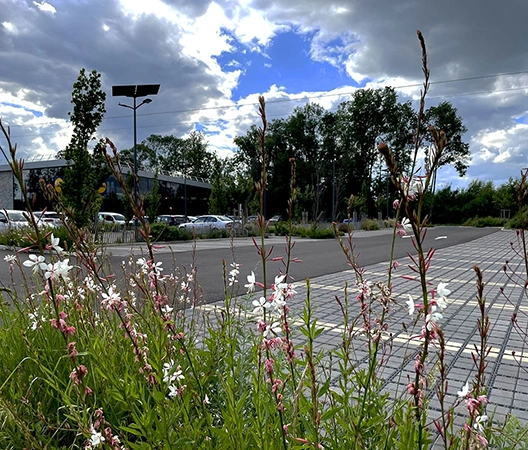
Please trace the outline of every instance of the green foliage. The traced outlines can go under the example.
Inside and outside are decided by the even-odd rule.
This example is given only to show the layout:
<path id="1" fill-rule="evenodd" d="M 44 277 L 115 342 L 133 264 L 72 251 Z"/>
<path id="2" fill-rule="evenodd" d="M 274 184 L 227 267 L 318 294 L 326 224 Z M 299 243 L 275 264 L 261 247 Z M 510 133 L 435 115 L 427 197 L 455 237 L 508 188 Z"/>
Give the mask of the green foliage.
<path id="1" fill-rule="evenodd" d="M 489 433 L 488 438 L 490 448 L 501 450 L 522 450 L 528 448 L 528 425 L 522 423 L 519 419 L 512 415 L 508 415 L 506 420 L 499 428 L 498 432 L 493 433 Z"/>
<path id="2" fill-rule="evenodd" d="M 16 247 L 27 248 L 31 247 L 36 248 L 35 234 L 32 228 L 28 227 L 21 228 L 12 228 L 0 234 L 0 245 L 12 246 Z M 59 238 L 60 246 L 65 249 L 73 249 L 73 243 L 67 231 L 64 227 L 51 227 L 41 226 L 41 238 L 43 246 L 47 245 L 48 240 L 46 236 L 52 233 L 55 238 Z"/>
<path id="3" fill-rule="evenodd" d="M 152 238 L 156 241 L 169 241 L 188 240 L 192 240 L 192 234 L 185 230 L 179 228 L 175 226 L 169 226 L 163 223 L 152 223 L 150 227 Z"/>
<path id="4" fill-rule="evenodd" d="M 363 219 L 361 222 L 361 229 L 366 231 L 379 230 L 380 228 L 378 221 L 370 219 Z"/>
<path id="5" fill-rule="evenodd" d="M 477 217 L 470 219 L 463 223 L 464 226 L 485 227 L 501 227 L 506 224 L 507 220 L 496 217 L 486 216 L 488 217 Z"/>
<path id="6" fill-rule="evenodd" d="M 72 138 L 69 144 L 61 155 L 68 161 L 69 166 L 64 169 L 63 179 L 60 196 L 68 212 L 72 212 L 70 219 L 79 227 L 83 227 L 90 223 L 101 205 L 102 197 L 97 191 L 107 179 L 109 174 L 105 159 L 105 146 L 102 141 L 97 143 L 92 150 L 88 149 L 90 142 L 95 139 L 94 135 L 102 120 L 105 112 L 104 104 L 106 95 L 101 89 L 100 74 L 94 70 L 87 76 L 85 69 L 81 69 L 78 79 L 73 85 L 72 98 L 73 110 L 69 114 L 74 130 Z"/>

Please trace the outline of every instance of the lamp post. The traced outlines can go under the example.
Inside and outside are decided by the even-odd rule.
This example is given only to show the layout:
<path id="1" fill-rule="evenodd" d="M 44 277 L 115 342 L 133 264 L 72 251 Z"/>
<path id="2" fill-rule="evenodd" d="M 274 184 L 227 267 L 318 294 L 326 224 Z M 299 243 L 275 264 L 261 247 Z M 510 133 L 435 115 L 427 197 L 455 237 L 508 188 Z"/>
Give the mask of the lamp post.
<path id="1" fill-rule="evenodd" d="M 160 88 L 160 84 L 150 84 L 148 85 L 132 85 L 112 86 L 112 96 L 123 96 L 133 98 L 133 106 L 120 103 L 117 104 L 122 107 L 128 108 L 133 110 L 134 149 L 134 201 L 137 206 L 138 194 L 138 188 L 137 181 L 138 177 L 137 156 L 137 117 L 136 110 L 144 104 L 152 103 L 152 99 L 148 98 L 144 99 L 141 103 L 137 104 L 137 97 L 145 97 L 149 95 L 157 95 Z M 138 227 L 137 218 L 136 216 L 135 225 L 135 240 L 138 241 Z"/>

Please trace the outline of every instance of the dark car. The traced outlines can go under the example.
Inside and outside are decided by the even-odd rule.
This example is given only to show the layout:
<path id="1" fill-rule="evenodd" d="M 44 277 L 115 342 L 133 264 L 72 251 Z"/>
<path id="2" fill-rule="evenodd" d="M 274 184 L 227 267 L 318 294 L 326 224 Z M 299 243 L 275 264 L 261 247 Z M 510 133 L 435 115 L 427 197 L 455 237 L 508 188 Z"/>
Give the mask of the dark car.
<path id="1" fill-rule="evenodd" d="M 165 223 L 170 226 L 176 226 L 180 225 L 184 223 L 192 222 L 192 218 L 188 216 L 182 215 L 160 215 L 159 217 L 158 215 L 156 221 L 161 223 Z"/>

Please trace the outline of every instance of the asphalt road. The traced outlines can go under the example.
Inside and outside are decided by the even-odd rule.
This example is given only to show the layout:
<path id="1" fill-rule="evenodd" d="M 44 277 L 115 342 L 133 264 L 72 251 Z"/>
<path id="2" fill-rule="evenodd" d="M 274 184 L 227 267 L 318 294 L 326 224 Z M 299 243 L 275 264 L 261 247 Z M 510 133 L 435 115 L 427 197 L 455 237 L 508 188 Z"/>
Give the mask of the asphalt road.
<path id="1" fill-rule="evenodd" d="M 223 277 L 222 260 L 226 261 L 227 266 L 234 261 L 241 265 L 239 280 L 241 292 L 246 281 L 246 276 L 253 270 L 258 280 L 262 281 L 261 261 L 256 248 L 252 245 L 237 246 L 236 241 L 234 252 L 226 242 L 224 248 L 209 248 L 202 250 L 198 249 L 194 254 L 188 251 L 179 251 L 173 254 L 157 254 L 157 260 L 162 261 L 166 272 L 173 264 L 173 255 L 177 264 L 189 269 L 194 256 L 197 272 L 197 278 L 203 290 L 205 302 L 213 302 L 223 299 Z M 309 239 L 297 239 L 291 255 L 302 262 L 291 264 L 290 273 L 294 280 L 301 282 L 306 279 L 334 273 L 349 269 L 344 255 L 336 239 L 315 240 Z M 362 267 L 389 260 L 393 233 L 361 232 L 353 236 L 354 252 L 357 256 L 357 261 Z M 432 247 L 438 249 L 464 243 L 498 231 L 498 228 L 440 227 L 436 227 L 428 230 L 424 244 L 426 250 Z M 416 254 L 410 238 L 396 237 L 394 258 L 401 263 L 408 261 L 407 253 Z M 267 251 L 272 250 L 270 258 L 286 257 L 285 243 L 266 244 Z M 267 265 L 268 282 L 269 284 L 284 266 L 281 261 L 269 261 Z M 111 261 L 121 262 L 121 257 L 110 257 Z"/>
<path id="2" fill-rule="evenodd" d="M 230 248 L 229 241 L 215 242 L 215 248 L 200 249 L 200 244 L 195 252 L 191 251 L 188 244 L 178 243 L 171 244 L 174 252 L 160 251 L 155 258 L 163 263 L 165 275 L 176 265 L 188 269 L 194 259 L 197 269 L 197 279 L 203 291 L 203 298 L 207 303 L 223 299 L 223 273 L 222 260 L 225 260 L 229 271 L 229 264 L 234 261 L 241 265 L 239 278 L 241 293 L 246 282 L 246 276 L 252 271 L 256 272 L 258 282 L 262 280 L 261 262 L 255 246 L 251 244 L 251 239 L 235 241 L 234 249 Z M 339 272 L 348 269 L 345 257 L 337 241 L 333 239 L 320 240 L 304 239 L 295 239 L 295 245 L 291 255 L 302 262 L 291 264 L 290 273 L 294 280 L 301 282 L 307 279 Z M 362 267 L 389 260 L 393 233 L 387 231 L 377 232 L 357 232 L 354 236 L 354 252 L 357 256 L 357 261 Z M 498 228 L 436 227 L 428 230 L 424 245 L 426 250 L 432 247 L 439 249 L 467 242 L 498 231 Z M 401 263 L 406 263 L 408 253 L 416 254 L 410 239 L 396 237 L 394 258 Z M 120 247 L 110 250 L 108 258 L 113 269 L 117 272 L 125 254 L 130 254 L 130 247 Z M 2 260 L 5 255 L 12 253 L 12 250 L 0 250 L 0 284 L 11 287 L 9 265 Z M 273 245 L 267 239 L 266 249 L 271 252 L 270 258 L 286 257 L 284 242 L 273 239 Z M 267 265 L 268 282 L 272 282 L 274 278 L 283 267 L 282 262 L 270 260 Z M 133 253 L 139 257 L 140 249 L 134 248 Z M 21 278 L 15 273 L 18 282 Z"/>

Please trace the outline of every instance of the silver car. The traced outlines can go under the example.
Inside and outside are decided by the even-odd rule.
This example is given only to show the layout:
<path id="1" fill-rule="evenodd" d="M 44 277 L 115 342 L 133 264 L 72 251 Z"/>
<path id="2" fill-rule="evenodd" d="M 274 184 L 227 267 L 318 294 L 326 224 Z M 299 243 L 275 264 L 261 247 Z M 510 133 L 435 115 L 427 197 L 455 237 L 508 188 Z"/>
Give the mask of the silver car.
<path id="1" fill-rule="evenodd" d="M 211 232 L 226 231 L 230 232 L 232 230 L 237 231 L 237 225 L 235 221 L 226 216 L 218 215 L 206 215 L 197 217 L 193 222 L 190 222 L 179 225 L 179 228 L 198 234 L 203 234 Z"/>
<path id="2" fill-rule="evenodd" d="M 25 227 L 29 225 L 27 218 L 28 217 L 26 212 L 21 210 L 7 210 L 3 209 L 5 210 L 0 210 L 0 232 L 6 231 L 10 229 L 16 228 L 20 228 Z"/>

